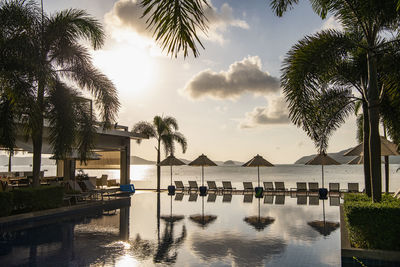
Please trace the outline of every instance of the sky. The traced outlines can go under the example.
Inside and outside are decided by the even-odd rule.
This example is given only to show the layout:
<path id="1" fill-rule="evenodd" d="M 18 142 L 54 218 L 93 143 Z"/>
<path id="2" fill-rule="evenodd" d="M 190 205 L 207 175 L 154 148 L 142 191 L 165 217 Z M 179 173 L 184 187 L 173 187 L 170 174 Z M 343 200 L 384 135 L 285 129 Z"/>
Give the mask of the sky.
<path id="1" fill-rule="evenodd" d="M 44 0 L 44 11 L 51 14 L 61 10 L 71 8 L 84 9 L 102 23 L 106 33 L 106 42 L 102 48 L 91 52 L 94 64 L 113 81 L 117 88 L 121 105 L 118 116 L 118 124 L 131 127 L 139 121 L 151 121 L 155 115 L 172 116 L 177 119 L 180 132 L 185 135 L 188 141 L 188 149 L 184 155 L 178 146 L 175 156 L 191 160 L 203 153 L 213 160 L 230 160 L 247 161 L 258 153 L 271 162 L 278 164 L 292 163 L 302 156 L 317 153 L 313 143 L 305 133 L 290 122 L 286 103 L 280 85 L 281 66 L 286 54 L 294 44 L 306 35 L 313 34 L 323 29 L 333 28 L 340 29 L 339 23 L 331 16 L 324 20 L 314 14 L 308 1 L 303 1 L 293 9 L 280 18 L 273 13 L 269 5 L 270 0 L 210 0 L 210 7 L 205 11 L 209 21 L 209 29 L 207 35 L 202 34 L 201 39 L 205 49 L 200 51 L 200 56 L 195 58 L 191 55 L 185 59 L 181 56 L 177 58 L 172 58 L 160 49 L 152 38 L 152 34 L 146 27 L 145 21 L 141 19 L 142 11 L 135 0 Z M 355 116 L 351 116 L 343 126 L 331 137 L 327 152 L 336 152 L 356 145 L 356 131 Z M 151 160 L 156 158 L 155 139 L 143 140 L 140 145 L 133 143 L 131 154 Z"/>

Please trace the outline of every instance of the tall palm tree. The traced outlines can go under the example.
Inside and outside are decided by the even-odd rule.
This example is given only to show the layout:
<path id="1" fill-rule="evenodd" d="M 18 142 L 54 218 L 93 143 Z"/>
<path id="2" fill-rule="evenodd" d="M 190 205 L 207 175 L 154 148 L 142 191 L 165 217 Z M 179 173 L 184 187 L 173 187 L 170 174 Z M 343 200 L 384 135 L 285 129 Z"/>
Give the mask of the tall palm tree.
<path id="1" fill-rule="evenodd" d="M 157 154 L 157 191 L 160 191 L 160 179 L 161 175 L 160 168 L 159 164 L 161 160 L 161 145 L 164 147 L 165 155 L 174 154 L 175 150 L 175 142 L 181 145 L 183 153 L 185 153 L 187 148 L 187 141 L 185 137 L 182 133 L 178 132 L 179 129 L 177 121 L 175 118 L 169 116 L 165 117 L 159 116 L 155 116 L 152 123 L 144 121 L 138 122 L 133 127 L 132 132 L 146 135 L 157 140 L 157 144 L 156 148 Z M 136 141 L 140 144 L 141 140 Z"/>
<path id="2" fill-rule="evenodd" d="M 370 134 L 369 139 L 370 165 L 370 171 L 372 179 L 372 191 L 373 201 L 380 201 L 382 189 L 381 180 L 380 147 L 379 122 L 379 112 L 381 89 L 378 85 L 378 56 L 383 53 L 387 46 L 400 41 L 397 37 L 397 31 L 399 28 L 400 15 L 397 11 L 398 0 L 382 0 L 378 1 L 372 0 L 310 0 L 314 11 L 324 19 L 330 11 L 343 24 L 346 30 L 350 29 L 359 33 L 365 44 L 358 44 L 359 48 L 364 50 L 366 55 L 367 67 L 368 72 L 366 83 L 367 86 L 363 89 L 363 94 L 368 105 L 369 127 Z M 284 12 L 293 7 L 293 5 L 299 2 L 296 0 L 273 0 L 271 3 L 272 8 L 276 11 L 277 15 L 282 16 Z M 393 34 L 394 38 L 388 39 L 382 36 L 383 31 Z"/>
<path id="3" fill-rule="evenodd" d="M 368 150 L 369 123 L 361 123 L 364 121 L 368 122 L 368 111 L 367 102 L 364 93 L 364 88 L 366 88 L 367 68 L 367 64 L 364 49 L 359 49 L 358 44 L 363 41 L 357 34 L 346 33 L 334 31 L 323 31 L 312 36 L 308 36 L 301 40 L 289 51 L 284 63 L 282 78 L 282 85 L 286 98 L 289 103 L 290 115 L 295 124 L 302 127 L 302 120 L 307 116 L 307 112 L 314 112 L 305 109 L 303 102 L 309 101 L 308 96 L 313 94 L 321 88 L 324 90 L 340 90 L 344 93 L 349 90 L 347 105 L 353 105 L 356 101 L 356 110 L 359 111 L 362 107 L 363 113 L 358 119 L 358 136 L 361 143 L 364 139 L 364 149 L 365 153 L 364 168 L 366 192 L 371 197 L 371 186 L 368 155 Z M 378 70 L 379 78 L 378 83 L 382 90 L 382 97 L 390 96 L 387 83 L 385 80 L 392 79 L 391 83 L 393 88 L 399 88 L 400 84 L 398 79 L 396 80 L 394 68 L 400 63 L 399 50 L 388 47 L 384 53 L 378 57 Z M 388 112 L 381 114 L 394 123 L 392 129 L 396 132 L 397 119 Z M 352 90 L 360 93 L 357 97 L 351 92 Z M 393 106 L 394 110 L 400 106 Z"/>
<path id="4" fill-rule="evenodd" d="M 17 130 L 23 129 L 26 136 L 32 139 L 33 147 L 33 178 L 35 186 L 39 185 L 39 181 L 44 123 L 49 127 L 49 137 L 56 158 L 63 158 L 71 151 L 72 147 L 77 148 L 80 154 L 81 160 L 86 160 L 87 153 L 92 147 L 96 116 L 93 114 L 91 106 L 79 91 L 86 91 L 94 97 L 94 102 L 100 113 L 100 117 L 106 127 L 113 122 L 120 105 L 118 99 L 116 89 L 110 80 L 92 65 L 90 55 L 87 47 L 80 44 L 80 40 L 88 40 L 94 49 L 100 48 L 104 41 L 104 34 L 101 24 L 84 11 L 75 9 L 64 10 L 50 15 L 45 14 L 33 1 L 11 0 L 0 3 L 0 77 L 0 117 L 7 116 L 6 123 L 0 126 L 0 145 L 13 149 Z"/>

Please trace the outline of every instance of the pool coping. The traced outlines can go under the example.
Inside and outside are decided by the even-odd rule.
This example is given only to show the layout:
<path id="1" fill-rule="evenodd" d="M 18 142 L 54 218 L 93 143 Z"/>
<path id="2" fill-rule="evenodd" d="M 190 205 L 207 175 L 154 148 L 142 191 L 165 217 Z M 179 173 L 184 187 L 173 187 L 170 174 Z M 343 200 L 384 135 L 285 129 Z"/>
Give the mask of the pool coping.
<path id="1" fill-rule="evenodd" d="M 131 201 L 131 197 L 118 197 L 118 198 L 106 200 L 100 200 L 92 202 L 77 205 L 73 206 L 69 206 L 52 209 L 31 212 L 9 216 L 0 218 L 0 233 L 4 230 L 19 230 L 37 226 L 39 225 L 46 224 L 53 220 L 61 220 L 66 218 L 70 218 L 70 216 L 74 215 L 91 214 L 101 212 L 105 210 L 110 210 L 117 209 L 130 206 Z"/>
<path id="2" fill-rule="evenodd" d="M 344 216 L 343 203 L 340 206 L 340 221 L 341 243 L 341 255 L 342 259 L 344 258 L 348 258 L 352 259 L 354 257 L 359 258 L 357 259 L 377 260 L 389 262 L 400 262 L 400 252 L 398 251 L 381 250 L 369 249 L 364 249 L 351 247 L 348 231 L 345 220 L 344 221 Z"/>

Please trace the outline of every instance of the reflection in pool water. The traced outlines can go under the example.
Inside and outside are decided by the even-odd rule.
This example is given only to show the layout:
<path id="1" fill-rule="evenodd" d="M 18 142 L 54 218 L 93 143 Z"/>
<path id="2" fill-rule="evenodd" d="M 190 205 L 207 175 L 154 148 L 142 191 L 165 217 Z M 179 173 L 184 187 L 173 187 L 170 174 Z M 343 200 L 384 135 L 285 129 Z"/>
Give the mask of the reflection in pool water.
<path id="1" fill-rule="evenodd" d="M 331 199 L 324 201 L 310 197 L 266 196 L 262 199 L 241 195 L 233 195 L 223 196 L 210 194 L 206 197 L 178 194 L 171 196 L 149 192 L 136 194 L 131 197 L 131 207 L 122 209 L 114 213 L 85 217 L 34 228 L 2 233 L 0 237 L 0 261 L 3 266 L 57 266 L 87 266 L 91 265 L 122 266 L 147 266 L 160 265 L 193 266 L 334 266 L 340 265 L 340 230 L 336 226 L 327 230 L 319 230 L 309 222 L 320 221 L 331 222 L 337 224 L 339 220 L 339 199 Z M 254 223 L 262 223 L 265 217 L 265 226 L 256 227 L 245 218 L 254 218 Z"/>

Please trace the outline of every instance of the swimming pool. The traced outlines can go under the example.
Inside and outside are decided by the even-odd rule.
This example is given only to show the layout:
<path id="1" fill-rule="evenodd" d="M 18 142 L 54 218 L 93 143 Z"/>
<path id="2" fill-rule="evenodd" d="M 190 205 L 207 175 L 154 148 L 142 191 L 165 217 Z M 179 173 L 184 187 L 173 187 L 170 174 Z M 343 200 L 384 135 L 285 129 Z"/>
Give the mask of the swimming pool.
<path id="1" fill-rule="evenodd" d="M 166 193 L 140 192 L 131 197 L 131 207 L 109 212 L 77 218 L 29 229 L 2 233 L 0 247 L 0 261 L 3 266 L 35 265 L 40 266 L 105 266 L 146 266 L 161 265 L 184 266 L 340 266 L 341 262 L 340 254 L 339 199 L 333 198 L 323 201 L 317 197 L 295 196 L 266 196 L 258 200 L 252 194 L 230 195 L 209 195 L 202 197 L 196 194 L 168 196 Z"/>

